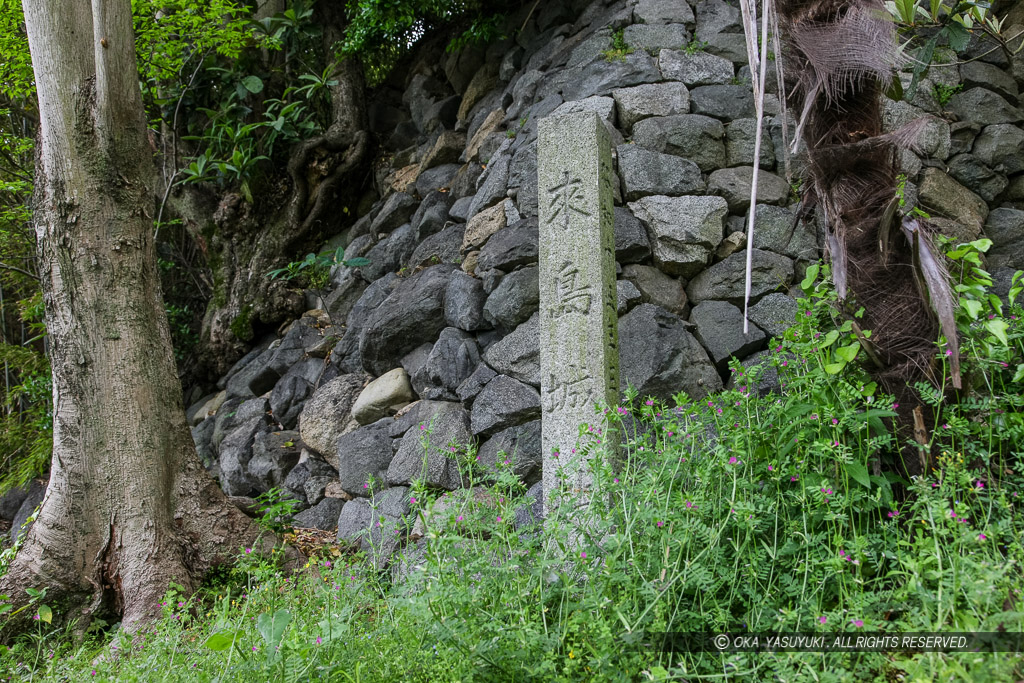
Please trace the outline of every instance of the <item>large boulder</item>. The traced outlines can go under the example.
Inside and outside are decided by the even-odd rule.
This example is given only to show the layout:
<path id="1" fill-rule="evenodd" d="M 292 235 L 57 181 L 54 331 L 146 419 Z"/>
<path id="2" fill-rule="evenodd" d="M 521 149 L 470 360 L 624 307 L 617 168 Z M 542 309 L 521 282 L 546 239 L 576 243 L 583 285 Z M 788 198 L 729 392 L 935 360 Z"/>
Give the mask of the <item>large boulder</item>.
<path id="1" fill-rule="evenodd" d="M 706 190 L 699 167 L 691 161 L 675 156 L 652 151 L 633 145 L 621 145 L 617 148 L 619 173 L 622 179 L 626 200 L 631 201 L 650 195 L 678 196 L 688 194 L 701 194 Z"/>
<path id="2" fill-rule="evenodd" d="M 492 435 L 504 429 L 530 421 L 539 417 L 541 412 L 540 396 L 536 389 L 505 375 L 498 375 L 487 384 L 474 400 L 471 416 L 472 434 Z"/>
<path id="3" fill-rule="evenodd" d="M 692 277 L 703 270 L 711 255 L 722 239 L 724 220 L 728 212 L 726 201 L 719 197 L 675 197 L 651 196 L 628 204 L 633 213 L 648 226 L 655 263 L 666 273 L 688 277 Z"/>
<path id="4" fill-rule="evenodd" d="M 401 357 L 424 342 L 433 341 L 445 326 L 444 309 L 444 297 L 451 272 L 457 267 L 452 264 L 440 264 L 423 270 L 402 281 L 388 297 L 370 314 L 359 340 L 359 351 L 364 369 L 378 376 L 399 365 Z"/>
<path id="5" fill-rule="evenodd" d="M 308 509 L 298 513 L 293 518 L 293 526 L 300 528 L 315 529 L 327 531 L 332 531 L 337 528 L 340 515 L 346 502 L 339 498 L 324 498 L 316 504 Z"/>
<path id="6" fill-rule="evenodd" d="M 926 211 L 937 213 L 957 221 L 971 230 L 979 230 L 983 226 L 988 215 L 988 206 L 983 199 L 960 184 L 939 168 L 929 167 L 922 170 L 918 191 L 919 202 Z"/>
<path id="7" fill-rule="evenodd" d="M 332 356 L 336 365 L 345 373 L 361 372 L 363 368 L 359 345 L 363 331 L 371 315 L 395 290 L 404 281 L 393 273 L 389 273 L 367 287 L 351 309 L 346 319 L 344 336 L 335 347 Z"/>
<path id="8" fill-rule="evenodd" d="M 532 316 L 510 333 L 486 349 L 483 356 L 487 364 L 499 374 L 503 374 L 536 387 L 540 387 L 539 334 L 539 313 Z"/>
<path id="9" fill-rule="evenodd" d="M 299 420 L 299 430 L 302 441 L 311 449 L 329 459 L 335 457 L 338 437 L 358 427 L 358 423 L 351 416 L 352 406 L 363 389 L 367 377 L 359 372 L 340 376 L 321 386 L 307 402 Z"/>
<path id="10" fill-rule="evenodd" d="M 369 383 L 360 393 L 352 407 L 352 417 L 361 425 L 366 425 L 375 422 L 381 418 L 394 413 L 414 399 L 414 395 L 409 375 L 404 368 L 399 367 L 391 370 Z"/>
<path id="11" fill-rule="evenodd" d="M 644 397 L 651 396 L 667 401 L 681 390 L 693 398 L 699 398 L 722 389 L 722 381 L 706 351 L 686 328 L 686 324 L 679 318 L 651 304 L 641 304 L 620 320 L 618 325 L 621 387 L 632 386 Z"/>
<path id="12" fill-rule="evenodd" d="M 250 478 L 254 483 L 257 491 L 263 493 L 273 488 L 282 486 L 291 471 L 298 463 L 302 446 L 297 431 L 283 431 L 279 432 L 263 432 L 256 435 L 253 442 L 252 457 L 247 466 Z"/>
<path id="13" fill-rule="evenodd" d="M 615 257 L 618 262 L 624 264 L 639 263 L 648 259 L 651 255 L 650 242 L 646 230 L 641 222 L 625 207 L 615 207 L 614 213 Z"/>
<path id="14" fill-rule="evenodd" d="M 740 214 L 749 209 L 753 172 L 753 166 L 741 166 L 733 168 L 722 169 L 712 172 L 708 179 L 708 193 L 723 197 L 727 201 L 729 212 Z M 779 205 L 786 203 L 790 193 L 790 186 L 784 179 L 761 169 L 758 174 L 757 200 L 758 204 Z"/>
<path id="15" fill-rule="evenodd" d="M 538 221 L 534 219 L 524 219 L 497 231 L 483 246 L 478 257 L 478 271 L 497 269 L 507 272 L 512 271 L 519 267 L 537 263 L 539 243 Z"/>
<path id="16" fill-rule="evenodd" d="M 655 151 L 683 157 L 695 163 L 702 171 L 707 172 L 722 166 L 725 161 L 725 128 L 721 121 L 706 116 L 690 114 L 647 118 L 636 123 L 633 129 L 633 140 L 636 145 Z"/>
<path id="17" fill-rule="evenodd" d="M 689 94 L 686 86 L 681 83 L 647 84 L 613 91 L 612 95 L 614 99 L 619 123 L 623 130 L 629 132 L 637 121 L 654 116 L 665 116 L 689 113 Z"/>
<path id="18" fill-rule="evenodd" d="M 725 372 L 729 359 L 735 357 L 742 358 L 759 349 L 766 342 L 766 335 L 755 324 L 749 324 L 747 334 L 743 333 L 743 313 L 739 308 L 723 301 L 705 301 L 694 307 L 689 320 L 696 326 L 696 336 L 707 351 L 720 372 Z"/>
<path id="19" fill-rule="evenodd" d="M 445 320 L 448 325 L 467 331 L 474 331 L 490 327 L 483 315 L 483 308 L 488 296 L 484 291 L 482 281 L 462 272 L 456 271 L 451 274 L 445 296 Z"/>
<path id="20" fill-rule="evenodd" d="M 732 62 L 727 59 L 701 51 L 691 53 L 681 50 L 666 50 L 659 52 L 659 64 L 663 74 L 666 78 L 679 81 L 689 87 L 712 85 L 725 85 L 730 83 L 735 75 L 735 68 Z"/>
<path id="21" fill-rule="evenodd" d="M 481 465 L 494 476 L 503 469 L 508 469 L 528 485 L 540 479 L 542 463 L 541 428 L 541 420 L 534 420 L 524 424 L 510 427 L 495 434 L 481 446 L 478 453 Z"/>
<path id="22" fill-rule="evenodd" d="M 409 512 L 409 488 L 402 486 L 386 489 L 376 494 L 370 499 L 356 499 L 345 504 L 342 509 L 337 522 L 338 529 L 337 536 L 338 541 L 355 544 L 364 551 L 372 553 L 378 567 L 386 563 L 401 544 L 408 525 L 405 519 Z"/>
<path id="23" fill-rule="evenodd" d="M 412 376 L 412 384 L 419 398 L 434 400 L 456 400 L 458 386 L 473 373 L 480 361 L 480 352 L 474 336 L 451 326 L 442 331 L 426 360 Z"/>
<path id="24" fill-rule="evenodd" d="M 386 473 L 394 455 L 393 440 L 389 432 L 392 420 L 383 419 L 375 423 L 362 427 L 339 437 L 336 454 L 328 460 L 337 470 L 337 477 L 343 490 L 354 496 L 370 496 L 370 480 L 381 482 L 386 480 Z"/>
<path id="25" fill-rule="evenodd" d="M 744 251 L 733 254 L 700 273 L 687 285 L 687 294 L 692 305 L 711 299 L 724 300 L 739 306 L 743 305 L 746 275 L 746 253 Z M 763 250 L 753 249 L 751 269 L 751 302 L 754 303 L 767 293 L 778 290 L 787 290 L 793 279 L 793 261 L 787 257 Z"/>
<path id="26" fill-rule="evenodd" d="M 688 300 L 682 281 L 665 274 L 655 267 L 636 264 L 631 264 L 624 267 L 622 273 L 622 278 L 634 285 L 640 294 L 642 302 L 656 305 L 676 315 L 682 316 L 686 315 Z"/>
<path id="27" fill-rule="evenodd" d="M 392 484 L 407 485 L 415 481 L 422 481 L 426 486 L 453 490 L 462 486 L 457 459 L 463 449 L 472 442 L 469 414 L 459 403 L 446 403 L 434 414 L 426 428 L 421 425 L 412 426 L 402 438 L 387 472 L 387 481 Z"/>
<path id="28" fill-rule="evenodd" d="M 220 446 L 219 473 L 221 487 L 228 496 L 251 496 L 259 490 L 257 482 L 249 475 L 248 466 L 253 454 L 253 444 L 256 436 L 269 429 L 266 419 L 261 417 L 254 417 L 237 427 L 226 436 Z"/>
<path id="29" fill-rule="evenodd" d="M 493 325 L 508 330 L 514 329 L 537 311 L 539 304 L 539 269 L 534 265 L 506 275 L 488 297 L 483 310 L 484 318 Z"/>

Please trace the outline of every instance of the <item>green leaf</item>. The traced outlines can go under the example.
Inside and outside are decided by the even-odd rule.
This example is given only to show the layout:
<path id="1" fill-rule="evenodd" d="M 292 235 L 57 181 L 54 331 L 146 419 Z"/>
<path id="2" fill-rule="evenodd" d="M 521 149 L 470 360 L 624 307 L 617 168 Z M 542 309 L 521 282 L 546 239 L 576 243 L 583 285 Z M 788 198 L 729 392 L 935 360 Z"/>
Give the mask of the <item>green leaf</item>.
<path id="1" fill-rule="evenodd" d="M 1000 342 L 1004 345 L 1008 345 L 1008 339 L 1006 333 L 1008 325 L 1005 321 L 999 318 L 995 318 L 990 320 L 986 321 L 985 326 L 989 332 L 999 339 Z"/>
<path id="2" fill-rule="evenodd" d="M 41 620 L 49 624 L 52 623 L 52 610 L 46 604 L 41 604 L 36 612 Z"/>
<path id="3" fill-rule="evenodd" d="M 948 40 L 950 48 L 959 53 L 966 49 L 970 39 L 970 34 L 965 27 L 960 24 L 954 22 L 950 22 L 945 26 L 943 30 Z"/>
<path id="4" fill-rule="evenodd" d="M 250 75 L 243 78 L 241 82 L 242 86 L 249 92 L 253 94 L 259 94 L 264 88 L 263 82 L 258 76 Z"/>
<path id="5" fill-rule="evenodd" d="M 30 597 L 34 598 L 38 598 L 42 597 L 45 593 L 45 591 L 41 591 L 37 589 L 29 587 L 25 587 L 25 591 Z"/>
<path id="6" fill-rule="evenodd" d="M 982 303 L 979 301 L 969 299 L 961 298 L 960 303 L 961 307 L 969 316 L 973 320 L 977 320 L 982 309 Z"/>
<path id="7" fill-rule="evenodd" d="M 370 265 L 371 261 L 367 258 L 363 257 L 354 257 L 356 258 L 349 259 L 342 262 L 344 266 L 355 267 L 364 267 Z"/>
<path id="8" fill-rule="evenodd" d="M 859 342 L 856 341 L 848 345 L 838 348 L 835 352 L 836 356 L 847 363 L 853 362 L 859 352 L 860 346 Z"/>
<path id="9" fill-rule="evenodd" d="M 268 659 L 274 654 L 282 639 L 286 629 L 291 619 L 290 613 L 286 610 L 280 609 L 273 614 L 267 613 L 260 614 L 257 620 L 257 629 L 267 646 Z"/>
<path id="10" fill-rule="evenodd" d="M 232 643 L 238 639 L 239 635 L 238 631 L 230 631 L 228 632 L 218 632 L 213 634 L 205 641 L 204 645 L 208 648 L 215 651 L 222 651 L 231 647 Z"/>
<path id="11" fill-rule="evenodd" d="M 871 489 L 871 482 L 869 474 L 865 466 L 858 462 L 852 462 L 845 465 L 845 471 L 850 477 L 866 488 Z"/>
<path id="12" fill-rule="evenodd" d="M 839 337 L 839 331 L 833 330 L 828 332 L 824 339 L 819 346 L 822 348 L 826 348 L 832 345 Z"/>
<path id="13" fill-rule="evenodd" d="M 1016 371 L 1012 381 L 1016 383 L 1017 382 L 1021 382 L 1024 378 L 1024 364 L 1019 364 L 1016 369 Z"/>
<path id="14" fill-rule="evenodd" d="M 841 372 L 846 365 L 846 363 L 831 363 L 824 366 L 826 373 L 831 375 L 835 375 Z"/>
<path id="15" fill-rule="evenodd" d="M 809 266 L 805 274 L 805 277 L 800 285 L 803 290 L 809 290 L 817 278 L 820 268 L 819 264 L 814 264 Z"/>

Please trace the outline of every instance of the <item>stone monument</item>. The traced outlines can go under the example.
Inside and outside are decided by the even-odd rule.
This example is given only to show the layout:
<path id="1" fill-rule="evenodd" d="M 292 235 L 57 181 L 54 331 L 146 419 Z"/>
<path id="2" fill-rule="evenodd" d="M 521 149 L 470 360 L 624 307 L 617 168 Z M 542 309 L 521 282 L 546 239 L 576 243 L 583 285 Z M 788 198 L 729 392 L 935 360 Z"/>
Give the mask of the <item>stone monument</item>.
<path id="1" fill-rule="evenodd" d="M 540 346 L 544 514 L 552 513 L 552 495 L 563 482 L 583 507 L 589 502 L 591 483 L 589 459 L 578 445 L 580 424 L 597 422 L 594 407 L 598 404 L 614 405 L 618 399 L 618 366 L 612 158 L 610 136 L 601 119 L 591 111 L 548 117 L 539 122 L 538 158 L 540 305 Z M 613 447 L 604 434 L 601 447 Z"/>

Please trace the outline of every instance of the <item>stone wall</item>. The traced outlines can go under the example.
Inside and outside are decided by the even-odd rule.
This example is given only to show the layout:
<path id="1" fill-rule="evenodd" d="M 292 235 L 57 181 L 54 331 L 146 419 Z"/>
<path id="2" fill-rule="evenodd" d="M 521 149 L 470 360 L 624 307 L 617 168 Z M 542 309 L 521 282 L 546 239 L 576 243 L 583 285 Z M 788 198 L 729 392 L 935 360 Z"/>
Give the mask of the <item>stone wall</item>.
<path id="1" fill-rule="evenodd" d="M 722 388 L 731 356 L 755 363 L 770 337 L 782 332 L 797 309 L 791 286 L 820 254 L 822 235 L 813 225 L 795 224 L 795 185 L 785 178 L 778 97 L 768 95 L 769 132 L 762 150 L 750 333 L 743 335 L 744 228 L 753 158 L 754 112 L 739 11 L 724 0 L 597 2 L 582 7 L 542 2 L 515 40 L 451 55 L 429 44 L 403 76 L 404 88 L 380 87 L 372 106 L 372 126 L 388 155 L 374 177 L 381 198 L 349 229 L 326 246 L 345 245 L 347 257 L 367 256 L 371 266 L 336 271 L 330 292 L 279 338 L 265 339 L 221 381 L 220 391 L 188 409 L 199 453 L 230 495 L 250 496 L 280 485 L 301 502 L 298 524 L 338 529 L 343 540 L 371 528 L 362 542 L 390 551 L 425 532 L 409 520 L 409 482 L 422 477 L 432 487 L 454 491 L 463 485 L 448 444 L 477 443 L 480 464 L 489 471 L 508 466 L 530 486 L 541 478 L 538 326 L 537 121 L 553 112 L 597 111 L 614 141 L 617 175 L 615 225 L 621 378 L 644 394 L 666 399 L 682 390 L 697 398 Z M 918 142 L 919 153 L 901 152 L 907 199 L 934 215 L 944 230 L 966 239 L 985 233 L 996 242 L 988 262 L 1002 287 L 1024 260 L 1024 116 L 1018 107 L 1024 62 L 978 44 L 970 48 L 977 61 L 934 68 L 911 102 L 888 102 L 884 114 L 890 127 L 930 115 Z M 618 29 L 633 52 L 611 60 L 604 55 Z M 425 455 L 421 438 L 431 423 L 431 450 Z M 800 158 L 792 160 L 794 179 L 800 174 Z"/>

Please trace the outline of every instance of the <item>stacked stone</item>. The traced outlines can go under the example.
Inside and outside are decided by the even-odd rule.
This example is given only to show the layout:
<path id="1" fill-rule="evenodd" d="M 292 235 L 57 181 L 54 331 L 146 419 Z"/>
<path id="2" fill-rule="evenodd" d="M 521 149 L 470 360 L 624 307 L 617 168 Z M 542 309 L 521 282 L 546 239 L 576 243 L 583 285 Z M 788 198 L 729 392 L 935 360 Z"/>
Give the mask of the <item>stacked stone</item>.
<path id="1" fill-rule="evenodd" d="M 540 496 L 541 450 L 538 121 L 553 113 L 594 112 L 605 125 L 614 150 L 614 245 L 621 387 L 666 400 L 682 390 L 696 398 L 722 389 L 731 357 L 757 363 L 771 335 L 781 334 L 797 310 L 791 286 L 820 255 L 821 231 L 794 221 L 795 195 L 783 172 L 782 119 L 777 94 L 767 95 L 767 135 L 759 159 L 753 159 L 755 121 L 739 11 L 722 0 L 615 0 L 540 4 L 527 21 L 528 7 L 509 24 L 526 28 L 513 39 L 448 55 L 441 39 L 426 44 L 415 62 L 375 92 L 370 123 L 391 159 L 378 167 L 365 213 L 326 245 L 372 260 L 366 268 L 337 270 L 328 294 L 279 338 L 265 339 L 221 381 L 221 392 L 195 403 L 189 411 L 199 452 L 229 494 L 246 498 L 279 485 L 304 508 L 298 523 L 339 529 L 339 536 L 387 554 L 409 542 L 408 486 L 414 479 L 453 493 L 463 486 L 451 449 L 473 444 L 485 472 L 507 466 Z M 985 233 L 995 242 L 989 262 L 999 280 L 1024 264 L 1024 135 L 1018 89 L 1024 74 L 1023 58 L 972 46 L 981 59 L 958 67 L 935 68 L 910 103 L 886 102 L 886 122 L 892 127 L 929 115 L 916 152 L 901 153 L 909 203 L 915 202 L 963 240 Z M 750 332 L 742 334 L 745 228 L 752 164 L 760 164 Z M 618 29 L 633 52 L 617 57 L 607 52 Z M 964 87 L 941 106 L 935 97 L 939 83 Z"/>

